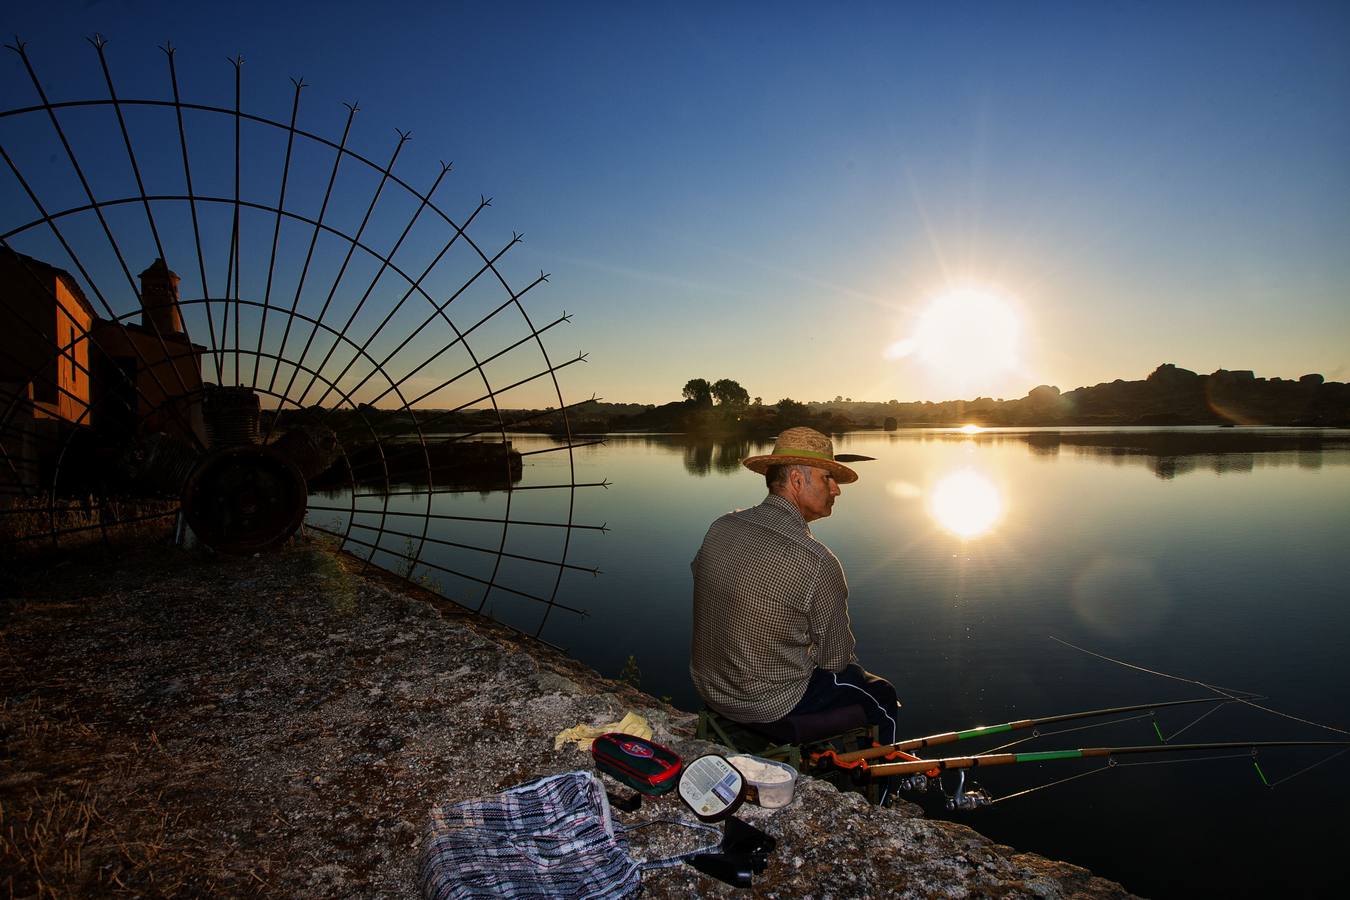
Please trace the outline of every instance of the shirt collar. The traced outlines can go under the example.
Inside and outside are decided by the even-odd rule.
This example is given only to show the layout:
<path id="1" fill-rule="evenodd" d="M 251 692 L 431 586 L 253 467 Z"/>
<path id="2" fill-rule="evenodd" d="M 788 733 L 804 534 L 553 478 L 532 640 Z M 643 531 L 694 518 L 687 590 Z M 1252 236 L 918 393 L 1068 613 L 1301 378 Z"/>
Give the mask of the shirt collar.
<path id="1" fill-rule="evenodd" d="M 797 506 L 789 500 L 779 495 L 770 493 L 761 505 L 767 507 L 777 509 L 790 515 L 806 534 L 811 534 L 808 524 Z"/>

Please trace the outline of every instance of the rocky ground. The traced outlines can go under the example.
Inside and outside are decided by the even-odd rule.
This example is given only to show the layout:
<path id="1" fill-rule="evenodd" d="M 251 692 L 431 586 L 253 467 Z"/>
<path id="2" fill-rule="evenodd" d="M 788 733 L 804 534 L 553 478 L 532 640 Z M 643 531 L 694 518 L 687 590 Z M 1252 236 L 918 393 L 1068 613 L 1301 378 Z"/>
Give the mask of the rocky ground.
<path id="1" fill-rule="evenodd" d="M 553 735 L 574 724 L 613 722 L 634 709 L 653 723 L 656 738 L 688 759 L 715 748 L 693 739 L 694 718 L 559 654 L 377 572 L 363 576 L 360 563 L 314 543 L 297 542 L 276 556 L 238 560 L 162 547 L 114 555 L 95 551 L 57 566 L 13 565 L 0 612 L 0 894 L 25 897 L 120 892 L 147 895 L 415 896 L 420 833 L 432 805 L 484 795 L 542 775 L 590 767 L 589 755 L 573 748 L 553 749 Z M 792 805 L 773 812 L 746 805 L 740 815 L 776 837 L 778 847 L 752 893 L 767 897 L 1125 897 L 1125 890 L 1082 869 L 996 845 L 964 826 L 925 819 L 914 805 L 879 810 L 818 780 L 802 779 Z M 647 874 L 646 897 L 731 896 L 741 893 L 684 865 Z M 683 828 L 647 828 L 635 856 L 668 855 L 697 837 Z M 692 817 L 672 794 L 618 818 Z"/>

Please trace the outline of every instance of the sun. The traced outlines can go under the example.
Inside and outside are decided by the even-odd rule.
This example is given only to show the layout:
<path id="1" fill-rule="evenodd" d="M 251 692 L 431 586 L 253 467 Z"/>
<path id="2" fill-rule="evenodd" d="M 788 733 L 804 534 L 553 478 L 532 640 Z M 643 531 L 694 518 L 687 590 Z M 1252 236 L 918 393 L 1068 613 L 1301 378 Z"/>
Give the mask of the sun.
<path id="1" fill-rule="evenodd" d="M 1019 350 L 1021 333 L 1020 323 L 1010 300 L 998 290 L 980 286 L 965 285 L 945 289 L 929 300 L 915 322 L 911 335 L 888 348 L 886 355 L 893 359 L 912 357 L 945 381 L 975 386 L 1016 369 L 1020 366 Z"/>

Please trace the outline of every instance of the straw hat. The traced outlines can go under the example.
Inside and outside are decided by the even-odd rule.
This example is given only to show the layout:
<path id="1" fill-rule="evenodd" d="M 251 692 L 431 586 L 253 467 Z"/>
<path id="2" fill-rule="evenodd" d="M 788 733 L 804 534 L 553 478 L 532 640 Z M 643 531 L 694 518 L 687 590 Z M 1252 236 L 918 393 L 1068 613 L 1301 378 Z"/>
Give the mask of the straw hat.
<path id="1" fill-rule="evenodd" d="M 809 427 L 794 427 L 784 431 L 778 436 L 773 451 L 769 454 L 750 457 L 742 461 L 745 467 L 759 474 L 765 474 L 768 468 L 775 465 L 804 465 L 827 470 L 839 484 L 853 483 L 858 479 L 857 473 L 848 467 L 835 461 L 831 438 Z"/>

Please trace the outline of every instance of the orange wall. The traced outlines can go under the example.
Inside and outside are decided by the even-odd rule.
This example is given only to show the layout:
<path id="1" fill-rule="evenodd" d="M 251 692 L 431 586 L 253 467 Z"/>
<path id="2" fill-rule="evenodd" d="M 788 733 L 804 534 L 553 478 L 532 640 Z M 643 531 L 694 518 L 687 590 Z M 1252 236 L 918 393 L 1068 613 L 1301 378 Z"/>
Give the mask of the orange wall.
<path id="1" fill-rule="evenodd" d="M 90 395 L 88 334 L 92 324 L 92 317 L 75 299 L 61 280 L 56 279 L 57 300 L 55 338 L 58 351 L 57 368 L 57 379 L 61 389 L 58 393 L 57 411 L 60 418 L 87 425 Z"/>
<path id="2" fill-rule="evenodd" d="M 0 306 L 0 377 L 30 383 L 28 391 L 34 401 L 26 415 L 47 419 L 59 418 L 88 425 L 90 347 L 88 337 L 93 317 L 59 277 L 39 283 L 31 273 L 9 265 L 0 268 L 0 281 L 7 296 Z"/>

